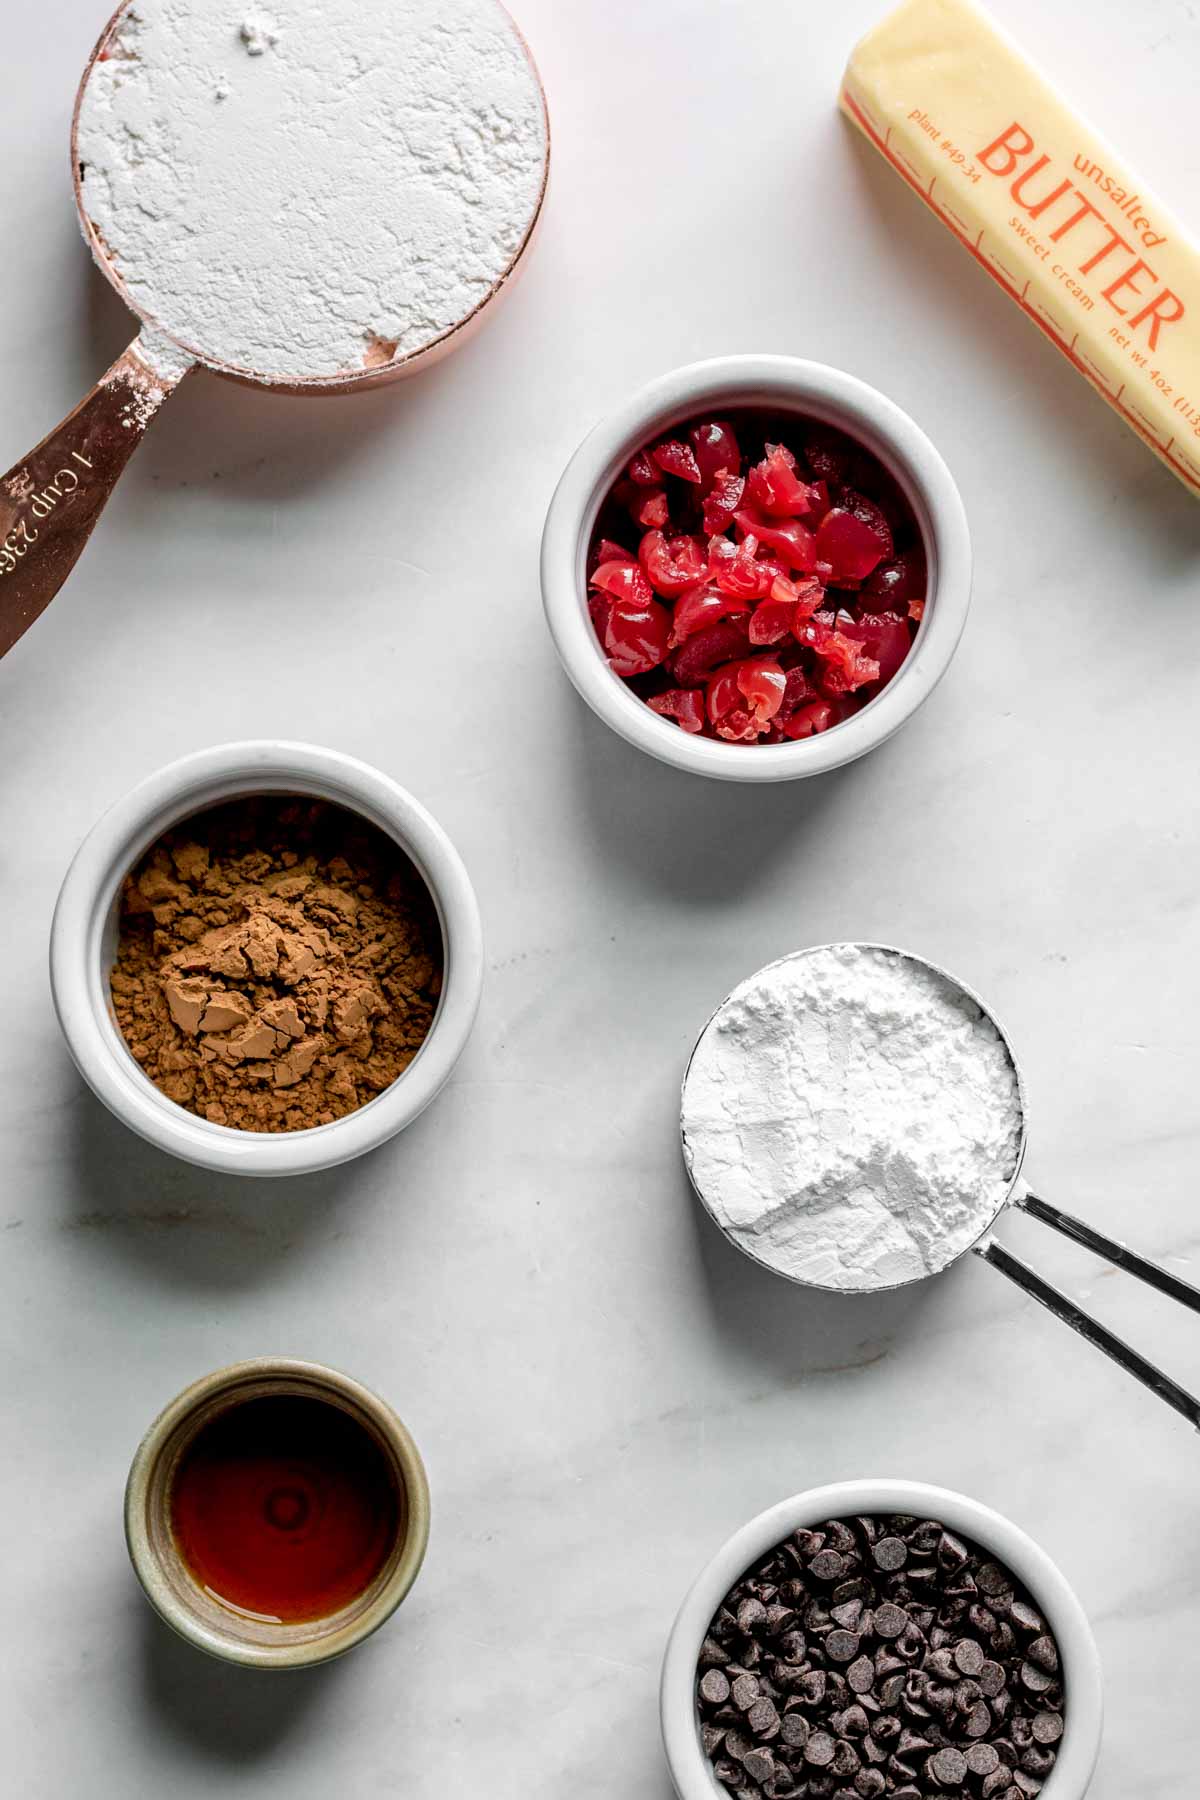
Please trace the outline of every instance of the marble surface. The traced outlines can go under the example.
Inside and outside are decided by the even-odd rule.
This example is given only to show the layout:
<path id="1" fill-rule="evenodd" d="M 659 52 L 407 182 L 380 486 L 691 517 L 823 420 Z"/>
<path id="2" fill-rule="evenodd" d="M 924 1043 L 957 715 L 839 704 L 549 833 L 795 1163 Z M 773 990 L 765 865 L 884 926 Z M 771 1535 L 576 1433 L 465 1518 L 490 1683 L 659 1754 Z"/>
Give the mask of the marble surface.
<path id="1" fill-rule="evenodd" d="M 7 1792 L 31 1797 L 381 1794 L 667 1800 L 654 1693 L 664 1634 L 691 1575 L 734 1526 L 787 1492 L 827 1478 L 885 1472 L 954 1484 L 1012 1514 L 1059 1559 L 1091 1612 L 1106 1664 L 1110 1718 L 1093 1800 L 1187 1794 L 1194 1785 L 1197 1446 L 1183 1424 L 975 1259 L 922 1291 L 873 1303 L 804 1298 L 725 1248 L 689 1199 L 675 1140 L 678 1084 L 689 1043 L 715 1001 L 746 971 L 802 943 L 848 935 L 894 940 L 942 961 L 990 997 L 1023 1052 L 1034 1109 L 1030 1173 L 1048 1194 L 1200 1279 L 1196 804 L 1200 511 L 834 114 L 839 68 L 877 0 L 814 8 L 785 0 L 518 0 L 552 98 L 557 166 L 545 232 L 524 282 L 481 337 L 415 384 L 342 402 L 275 399 L 195 376 L 156 426 L 69 587 L 0 669 L 0 911 L 5 939 L 0 1074 L 5 1610 L 0 1716 Z M 49 914 L 67 861 L 98 813 L 154 765 L 213 741 L 258 733 L 325 740 L 382 765 L 437 812 L 474 872 L 489 938 L 489 977 L 478 1029 L 448 1091 L 400 1141 L 338 1174 L 267 1188 L 199 1174 L 135 1142 L 81 1088 L 57 1034 L 44 971 Z M 710 785 L 657 768 L 597 725 L 562 679 L 541 620 L 535 563 L 541 520 L 557 472 L 587 426 L 638 382 L 693 356 L 754 348 L 837 362 L 894 394 L 935 437 L 961 483 L 979 555 L 974 613 L 955 666 L 922 715 L 875 757 L 820 782 L 758 793 Z M 299 1678 L 252 1677 L 203 1661 L 155 1624 L 126 1566 L 119 1512 L 128 1458 L 155 1410 L 196 1373 L 262 1350 L 329 1360 L 381 1389 L 410 1423 L 432 1471 L 435 1528 L 425 1574 L 394 1624 L 343 1664 Z M 128 317 L 90 270 L 71 212 L 66 139 L 74 85 L 103 13 L 76 0 L 44 0 L 7 21 L 0 130 L 2 466 L 66 412 L 128 336 Z M 1200 147 L 1179 121 L 1193 113 L 1200 16 L 1191 0 L 1094 1 L 1085 28 L 1071 0 L 996 0 L 995 10 L 1081 93 L 1139 170 L 1186 216 L 1200 216 Z M 1195 1320 L 1017 1219 L 1003 1234 L 1190 1383 L 1200 1382 Z"/>

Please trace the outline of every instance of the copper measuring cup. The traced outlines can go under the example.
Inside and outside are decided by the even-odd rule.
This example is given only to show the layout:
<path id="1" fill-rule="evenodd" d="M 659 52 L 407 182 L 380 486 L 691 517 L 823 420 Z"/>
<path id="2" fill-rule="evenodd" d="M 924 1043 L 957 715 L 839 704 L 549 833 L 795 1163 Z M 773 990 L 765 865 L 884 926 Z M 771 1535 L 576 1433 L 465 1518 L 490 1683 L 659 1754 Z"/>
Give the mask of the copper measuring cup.
<path id="1" fill-rule="evenodd" d="M 703 1206 L 727 1240 L 753 1261 L 801 1287 L 828 1293 L 865 1295 L 892 1291 L 943 1272 L 970 1251 L 980 1256 L 1200 1430 L 1200 1401 L 1045 1279 L 1029 1263 L 997 1241 L 993 1231 L 1011 1205 L 1194 1312 L 1200 1313 L 1200 1289 L 1036 1195 L 1021 1176 L 1026 1148 L 1026 1092 L 1021 1070 L 1007 1032 L 979 996 L 954 976 L 928 960 L 884 944 L 858 944 L 851 947 L 881 952 L 932 972 L 992 1023 L 1011 1064 L 1020 1111 L 1020 1137 L 1008 1183 L 974 1243 L 945 1247 L 937 1261 L 908 1282 L 829 1286 L 805 1280 L 759 1255 L 715 1214 L 696 1169 L 688 1131 L 688 1066 L 683 1085 L 681 1137 L 688 1177 Z M 706 1024 L 691 1055 L 720 1018 L 731 996 L 727 996 Z M 779 960 L 789 962 L 841 946 L 820 945 Z"/>
<path id="2" fill-rule="evenodd" d="M 542 212 L 549 167 L 548 128 L 541 183 L 527 231 L 508 266 L 469 315 L 408 356 L 286 380 L 226 362 L 205 348 L 164 331 L 132 298 L 85 210 L 78 144 L 79 112 L 94 67 L 101 61 L 134 0 L 124 0 L 101 34 L 81 79 L 72 116 L 71 151 L 75 200 L 82 231 L 103 274 L 141 321 L 144 328 L 75 409 L 31 451 L 0 478 L 0 657 L 7 653 L 52 600 L 70 574 L 118 480 L 164 402 L 195 367 L 202 366 L 235 381 L 289 394 L 345 394 L 392 383 L 428 366 L 467 340 L 522 264 Z M 541 93 L 533 57 L 518 35 Z"/>

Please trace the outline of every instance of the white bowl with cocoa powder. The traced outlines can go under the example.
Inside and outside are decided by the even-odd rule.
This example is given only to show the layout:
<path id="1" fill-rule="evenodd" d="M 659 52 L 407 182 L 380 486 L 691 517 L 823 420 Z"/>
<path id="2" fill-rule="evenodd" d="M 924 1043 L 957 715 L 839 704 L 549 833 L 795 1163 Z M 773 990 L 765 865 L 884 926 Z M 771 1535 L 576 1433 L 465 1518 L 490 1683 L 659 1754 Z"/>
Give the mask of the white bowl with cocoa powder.
<path id="1" fill-rule="evenodd" d="M 824 1520 L 904 1514 L 937 1521 L 990 1555 L 1020 1581 L 1042 1615 L 1058 1648 L 1064 1694 L 1063 1729 L 1054 1766 L 1041 1788 L 1041 1800 L 1082 1800 L 1090 1785 L 1100 1750 L 1103 1715 L 1102 1671 L 1094 1636 L 1080 1601 L 1052 1559 L 1015 1523 L 970 1497 L 918 1481 L 867 1479 L 830 1484 L 794 1495 L 754 1517 L 726 1541 L 696 1579 L 678 1613 L 666 1647 L 660 1683 L 660 1720 L 664 1747 L 675 1790 L 681 1800 L 722 1800 L 728 1791 L 718 1781 L 702 1745 L 696 1688 L 698 1666 L 705 1637 L 725 1598 L 751 1567 L 800 1527 L 814 1527 Z"/>
<path id="2" fill-rule="evenodd" d="M 182 759 L 149 777 L 104 815 L 80 847 L 64 880 L 51 929 L 50 972 L 54 1003 L 71 1056 L 94 1093 L 131 1129 L 163 1150 L 205 1168 L 254 1176 L 296 1175 L 334 1166 L 370 1151 L 409 1125 L 443 1087 L 467 1041 L 478 1007 L 484 965 L 478 904 L 461 858 L 439 825 L 413 797 L 382 772 L 338 752 L 304 744 L 266 740 L 222 745 Z M 427 890 L 441 939 L 442 986 L 427 1032 L 407 1067 L 373 1098 L 331 1121 L 300 1129 L 241 1129 L 215 1122 L 168 1097 L 135 1060 L 115 1014 L 110 982 L 118 947 L 122 892 L 129 873 L 169 830 L 222 804 L 258 796 L 293 796 L 328 802 L 380 831 L 400 849 Z"/>

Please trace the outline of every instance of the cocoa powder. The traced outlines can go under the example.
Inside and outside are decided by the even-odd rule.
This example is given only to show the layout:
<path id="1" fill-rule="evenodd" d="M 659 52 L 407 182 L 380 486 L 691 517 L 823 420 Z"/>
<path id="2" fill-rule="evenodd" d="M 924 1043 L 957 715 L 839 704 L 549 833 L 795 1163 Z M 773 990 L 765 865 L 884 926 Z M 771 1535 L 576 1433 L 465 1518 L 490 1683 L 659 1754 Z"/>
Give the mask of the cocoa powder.
<path id="1" fill-rule="evenodd" d="M 251 1131 L 292 1131 L 323 1124 L 354 1111 L 390 1085 L 412 1061 L 431 1026 L 442 984 L 442 940 L 431 896 L 414 867 L 392 839 L 357 816 L 331 804 L 288 796 L 254 796 L 201 813 L 165 835 L 126 878 L 121 899 L 117 957 L 110 978 L 114 1015 L 134 1058 L 168 1098 L 214 1123 Z"/>

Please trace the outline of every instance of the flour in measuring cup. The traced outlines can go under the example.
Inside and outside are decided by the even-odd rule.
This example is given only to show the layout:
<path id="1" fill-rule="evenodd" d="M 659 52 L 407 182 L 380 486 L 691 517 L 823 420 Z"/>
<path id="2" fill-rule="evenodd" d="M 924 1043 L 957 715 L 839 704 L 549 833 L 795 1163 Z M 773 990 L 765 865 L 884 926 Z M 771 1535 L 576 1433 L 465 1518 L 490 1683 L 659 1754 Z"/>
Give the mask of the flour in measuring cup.
<path id="1" fill-rule="evenodd" d="M 736 989 L 701 1036 L 683 1087 L 683 1135 L 689 1171 L 716 1222 L 748 1253 L 797 1280 L 835 1290 L 883 1288 L 940 1270 L 978 1239 L 1002 1205 L 1018 1166 L 1024 1118 L 1017 1075 L 1008 1049 L 991 1019 L 952 981 L 915 959 L 878 947 L 845 943 L 786 958 L 756 973 Z"/>
<path id="2" fill-rule="evenodd" d="M 76 141 L 84 212 L 136 308 L 200 358 L 275 378 L 329 377 L 402 360 L 449 333 L 473 313 L 511 269 L 537 216 L 544 178 L 548 136 L 539 81 L 518 32 L 494 0 L 278 0 L 247 10 L 210 0 L 132 0 L 90 72 L 81 100 Z"/>

